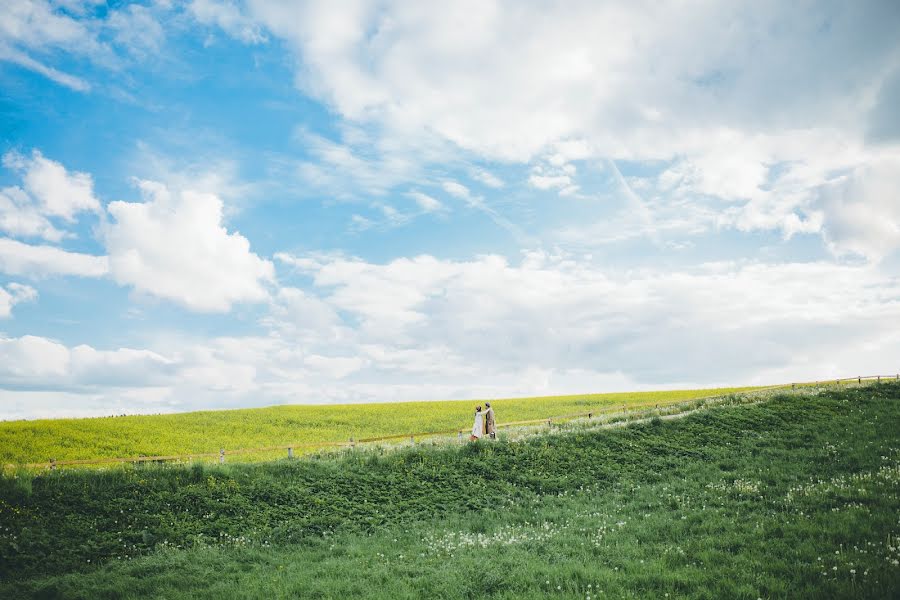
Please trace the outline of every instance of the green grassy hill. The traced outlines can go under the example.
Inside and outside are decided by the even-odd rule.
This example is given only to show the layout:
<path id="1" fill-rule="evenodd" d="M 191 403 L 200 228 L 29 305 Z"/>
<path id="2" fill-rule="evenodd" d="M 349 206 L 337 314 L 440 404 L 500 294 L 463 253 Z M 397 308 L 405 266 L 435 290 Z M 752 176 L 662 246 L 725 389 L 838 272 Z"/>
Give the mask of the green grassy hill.
<path id="1" fill-rule="evenodd" d="M 900 384 L 891 383 L 844 390 L 777 396 L 758 404 L 721 406 L 669 421 L 657 420 L 614 430 L 579 425 L 517 441 L 429 447 L 420 445 L 381 455 L 373 450 L 311 460 L 229 465 L 155 466 L 105 471 L 70 470 L 0 479 L 0 598 L 567 598 L 897 598 L 900 589 Z"/>
<path id="2" fill-rule="evenodd" d="M 437 401 L 425 402 L 330 405 L 289 405 L 255 409 L 212 411 L 162 415 L 0 422 L 0 464 L 20 464 L 99 458 L 174 455 L 217 452 L 221 447 L 228 450 L 294 445 L 303 453 L 303 443 L 335 442 L 405 433 L 471 429 L 473 406 L 484 401 Z M 755 388 L 722 388 L 713 389 L 580 395 L 492 400 L 499 422 L 536 419 L 611 406 L 669 403 Z M 272 452 L 254 458 L 273 458 Z M 242 455 L 241 460 L 254 459 L 253 455 Z"/>

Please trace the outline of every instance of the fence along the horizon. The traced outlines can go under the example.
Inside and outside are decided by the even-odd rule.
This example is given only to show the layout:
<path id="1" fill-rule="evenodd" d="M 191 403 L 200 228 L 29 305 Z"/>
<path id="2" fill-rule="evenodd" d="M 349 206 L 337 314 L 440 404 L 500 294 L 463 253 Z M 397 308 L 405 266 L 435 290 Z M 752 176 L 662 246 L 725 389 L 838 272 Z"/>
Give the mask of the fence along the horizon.
<path id="1" fill-rule="evenodd" d="M 463 433 L 468 430 L 454 429 L 446 430 L 406 433 L 357 439 L 351 437 L 345 442 L 300 442 L 293 444 L 268 447 L 227 450 L 223 448 L 216 452 L 175 455 L 85 459 L 58 461 L 52 459 L 48 462 L 17 465 L 7 464 L 5 468 L 46 468 L 51 470 L 63 466 L 179 461 L 218 457 L 220 463 L 225 463 L 225 456 L 282 451 L 287 451 L 287 458 L 294 458 L 294 449 L 343 448 L 352 448 L 360 444 L 409 439 L 411 443 L 415 443 L 415 439 L 436 436 L 457 435 L 459 440 L 468 439 Z M 555 422 L 621 413 L 627 416 L 629 412 L 637 412 L 694 403 L 701 401 L 725 397 L 731 394 L 721 394 L 686 400 L 675 400 L 668 402 L 647 402 L 629 405 L 600 407 L 594 410 L 521 421 L 517 421 L 497 424 L 497 428 L 543 424 L 551 425 Z M 783 389 L 794 389 L 799 386 L 803 387 L 827 385 L 840 385 L 845 382 L 856 383 L 861 385 L 863 381 L 900 380 L 900 374 L 888 375 L 859 376 L 839 379 L 774 385 L 747 391 L 742 394 L 755 394 Z"/>

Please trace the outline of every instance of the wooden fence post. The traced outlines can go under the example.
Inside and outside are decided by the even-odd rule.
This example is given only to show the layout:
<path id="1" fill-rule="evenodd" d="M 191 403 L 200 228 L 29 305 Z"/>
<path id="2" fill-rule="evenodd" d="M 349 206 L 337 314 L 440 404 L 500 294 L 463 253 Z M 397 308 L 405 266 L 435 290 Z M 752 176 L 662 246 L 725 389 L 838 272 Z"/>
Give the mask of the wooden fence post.
<path id="1" fill-rule="evenodd" d="M 350 443 L 351 448 L 355 448 L 356 443 L 355 442 L 353 437 L 351 436 L 349 441 Z"/>
<path id="2" fill-rule="evenodd" d="M 414 436 L 410 436 L 410 441 L 411 445 L 415 445 Z"/>
<path id="3" fill-rule="evenodd" d="M 552 427 L 552 421 L 549 417 L 547 420 L 548 427 Z"/>
<path id="4" fill-rule="evenodd" d="M 51 458 L 50 463 L 50 468 L 51 470 L 55 470 L 57 468 L 56 464 L 56 460 L 53 458 Z"/>
<path id="5" fill-rule="evenodd" d="M 862 385 L 861 384 L 861 376 L 858 376 L 858 384 Z"/>
<path id="6" fill-rule="evenodd" d="M 220 451 L 219 460 L 220 464 L 224 464 L 225 462 L 225 449 L 221 447 Z"/>
<path id="7" fill-rule="evenodd" d="M 293 454 L 293 450 L 292 446 L 287 448 L 288 452 L 288 457 L 289 459 L 293 459 L 294 455 Z"/>

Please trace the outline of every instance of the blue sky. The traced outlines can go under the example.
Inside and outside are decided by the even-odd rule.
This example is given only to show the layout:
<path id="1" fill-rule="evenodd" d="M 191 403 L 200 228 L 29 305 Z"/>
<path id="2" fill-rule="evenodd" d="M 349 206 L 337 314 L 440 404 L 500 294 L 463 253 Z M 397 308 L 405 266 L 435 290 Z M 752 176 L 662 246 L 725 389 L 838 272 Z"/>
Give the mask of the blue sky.
<path id="1" fill-rule="evenodd" d="M 0 13 L 0 419 L 92 415 L 281 404 L 487 397 L 770 382 L 896 372 L 900 367 L 900 169 L 900 10 L 894 2 L 605 3 L 457 2 L 443 6 L 412 2 L 126 2 L 10 0 Z"/>

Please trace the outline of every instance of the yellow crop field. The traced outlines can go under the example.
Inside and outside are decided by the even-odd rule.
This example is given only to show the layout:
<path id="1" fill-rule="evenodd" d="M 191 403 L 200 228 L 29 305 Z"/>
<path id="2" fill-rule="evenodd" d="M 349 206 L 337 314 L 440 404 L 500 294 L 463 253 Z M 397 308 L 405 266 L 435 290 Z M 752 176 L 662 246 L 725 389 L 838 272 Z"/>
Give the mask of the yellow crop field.
<path id="1" fill-rule="evenodd" d="M 311 451 L 313 444 L 392 435 L 470 429 L 474 406 L 485 401 L 465 400 L 329 405 L 287 405 L 253 409 L 193 412 L 180 414 L 0 422 L 0 464 L 9 465 L 86 459 L 214 453 L 223 447 L 226 451 L 293 445 L 299 453 Z M 650 392 L 637 392 L 501 399 L 491 400 L 499 423 L 544 418 L 611 407 L 670 403 L 755 389 L 746 387 Z"/>

